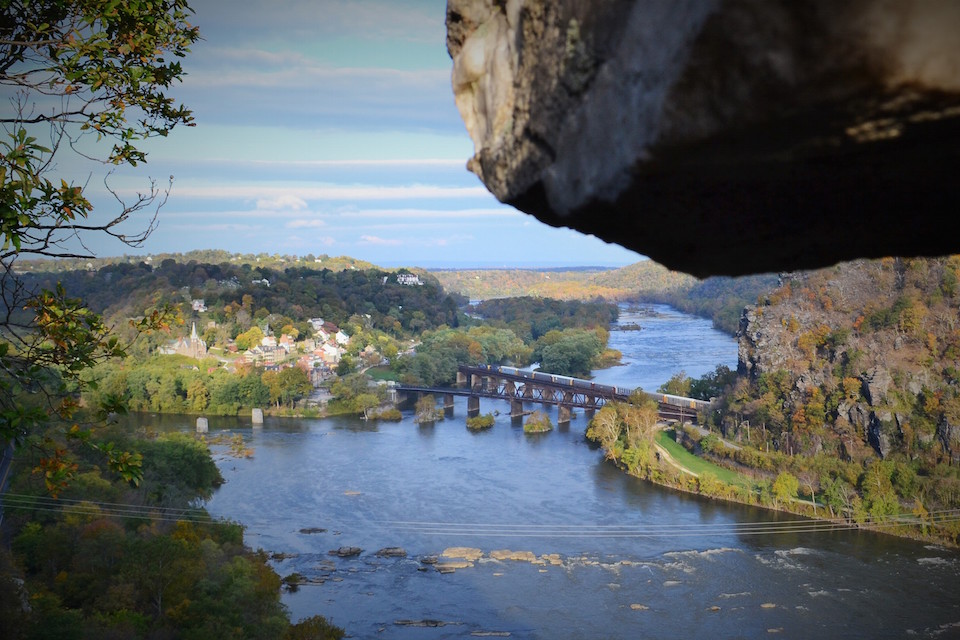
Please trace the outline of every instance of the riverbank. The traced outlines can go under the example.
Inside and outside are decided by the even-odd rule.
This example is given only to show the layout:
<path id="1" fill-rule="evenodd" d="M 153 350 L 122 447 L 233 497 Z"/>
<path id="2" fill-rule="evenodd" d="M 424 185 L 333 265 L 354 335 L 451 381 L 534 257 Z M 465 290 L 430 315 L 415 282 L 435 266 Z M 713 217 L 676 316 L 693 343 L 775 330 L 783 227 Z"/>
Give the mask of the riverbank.
<path id="1" fill-rule="evenodd" d="M 635 465 L 632 469 L 621 459 L 614 458 L 605 450 L 606 458 L 623 472 L 658 486 L 719 501 L 746 505 L 774 511 L 795 514 L 814 521 L 808 525 L 811 530 L 864 530 L 954 548 L 960 548 L 954 533 L 939 529 L 940 524 L 956 522 L 956 513 L 932 514 L 918 510 L 908 515 L 899 514 L 882 517 L 876 517 L 849 509 L 841 516 L 826 517 L 830 506 L 818 501 L 811 490 L 808 500 L 793 496 L 784 498 L 776 496 L 776 476 L 768 477 L 764 482 L 718 465 L 689 451 L 670 435 L 672 428 L 659 431 L 656 440 L 656 461 L 662 468 L 658 471 L 649 466 Z M 668 473 L 663 464 L 668 465 L 676 473 Z"/>

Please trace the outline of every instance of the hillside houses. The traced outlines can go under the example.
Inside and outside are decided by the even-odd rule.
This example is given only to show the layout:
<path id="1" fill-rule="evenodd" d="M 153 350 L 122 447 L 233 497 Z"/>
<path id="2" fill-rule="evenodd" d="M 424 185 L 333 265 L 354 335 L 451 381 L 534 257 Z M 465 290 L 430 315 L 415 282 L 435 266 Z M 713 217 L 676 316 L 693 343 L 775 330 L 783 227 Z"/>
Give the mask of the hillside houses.
<path id="1" fill-rule="evenodd" d="M 333 340 L 337 345 L 346 346 L 350 340 L 349 336 L 342 331 L 335 325 L 329 322 L 325 322 L 322 318 L 311 318 L 309 322 L 315 333 L 315 339 L 319 342 L 327 342 Z"/>
<path id="2" fill-rule="evenodd" d="M 245 361 L 251 364 L 266 366 L 289 362 L 299 354 L 296 363 L 309 372 L 317 371 L 329 373 L 338 365 L 344 354 L 350 337 L 330 323 L 325 323 L 320 319 L 312 319 L 311 323 L 315 332 L 315 337 L 297 342 L 291 335 L 283 334 L 278 338 L 272 335 L 264 336 L 260 344 L 245 351 L 242 356 Z"/>
<path id="3" fill-rule="evenodd" d="M 309 321 L 314 333 L 312 338 L 298 340 L 292 335 L 283 332 L 278 338 L 268 326 L 264 327 L 264 334 L 258 343 L 244 350 L 238 350 L 235 340 L 231 339 L 224 345 L 220 359 L 229 369 L 241 363 L 267 369 L 280 369 L 290 366 L 299 366 L 309 373 L 314 384 L 318 384 L 327 377 L 331 376 L 346 352 L 351 337 L 335 325 L 320 318 L 314 318 Z M 182 337 L 158 348 L 156 353 L 168 355 L 178 354 L 198 359 L 209 356 L 207 346 L 198 333 L 195 321 L 189 337 Z M 195 299 L 197 306 L 203 305 L 203 300 Z M 211 321 L 212 328 L 216 328 L 216 323 Z"/>

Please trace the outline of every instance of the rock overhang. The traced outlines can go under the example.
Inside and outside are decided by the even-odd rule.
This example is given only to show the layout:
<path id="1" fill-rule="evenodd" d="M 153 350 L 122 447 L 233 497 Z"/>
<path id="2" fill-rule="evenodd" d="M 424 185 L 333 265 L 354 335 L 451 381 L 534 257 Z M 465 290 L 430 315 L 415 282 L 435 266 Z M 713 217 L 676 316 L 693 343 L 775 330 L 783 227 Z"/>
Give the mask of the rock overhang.
<path id="1" fill-rule="evenodd" d="M 816 268 L 859 257 L 941 255 L 960 252 L 960 182 L 954 177 L 960 156 L 960 38 L 960 3 L 932 0 L 872 0 L 791 2 L 787 0 L 649 0 L 644 2 L 571 0 L 450 0 L 446 11 L 455 98 L 476 149 L 468 164 L 497 198 L 552 225 L 570 227 L 642 253 L 671 268 L 702 277 Z"/>

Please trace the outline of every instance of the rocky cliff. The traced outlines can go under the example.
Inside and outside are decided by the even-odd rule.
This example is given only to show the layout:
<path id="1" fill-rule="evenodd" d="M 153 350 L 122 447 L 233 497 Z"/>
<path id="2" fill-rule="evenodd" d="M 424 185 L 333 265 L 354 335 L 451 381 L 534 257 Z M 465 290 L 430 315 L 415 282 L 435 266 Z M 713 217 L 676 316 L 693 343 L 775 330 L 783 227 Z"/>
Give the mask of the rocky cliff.
<path id="1" fill-rule="evenodd" d="M 831 445 L 848 458 L 866 455 L 870 447 L 883 458 L 893 453 L 957 461 L 960 455 L 960 256 L 938 259 L 891 259 L 853 262 L 818 271 L 783 275 L 780 286 L 761 303 L 745 310 L 739 334 L 739 369 L 752 382 L 751 398 L 735 408 L 778 429 L 792 449 L 812 453 Z M 765 392 L 778 387 L 779 403 Z"/>
<path id="2" fill-rule="evenodd" d="M 568 226 L 629 247 L 665 265 L 700 277 L 817 268 L 859 257 L 946 255 L 960 250 L 960 183 L 952 175 L 960 150 L 960 4 L 951 0 L 556 0 L 448 0 L 446 45 L 453 60 L 452 84 L 456 102 L 476 149 L 468 166 L 498 198 L 555 226 Z"/>

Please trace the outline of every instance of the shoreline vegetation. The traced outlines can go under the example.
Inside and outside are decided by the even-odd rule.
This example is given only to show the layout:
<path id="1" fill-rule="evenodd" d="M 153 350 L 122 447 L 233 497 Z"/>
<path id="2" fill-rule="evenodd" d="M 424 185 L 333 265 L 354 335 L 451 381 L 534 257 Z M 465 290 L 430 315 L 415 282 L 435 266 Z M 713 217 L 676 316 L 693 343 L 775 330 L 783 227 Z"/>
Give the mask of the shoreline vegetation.
<path id="1" fill-rule="evenodd" d="M 345 631 L 318 615 L 293 623 L 280 597 L 284 581 L 270 565 L 268 553 L 248 547 L 241 523 L 215 519 L 197 505 L 225 481 L 213 458 L 212 444 L 228 457 L 252 456 L 241 435 L 209 440 L 196 433 L 154 433 L 141 428 L 134 433 L 116 424 L 91 430 L 89 436 L 59 443 L 73 451 L 73 463 L 51 495 L 48 483 L 51 475 L 36 472 L 43 465 L 42 452 L 30 448 L 22 449 L 14 459 L 9 488 L 3 498 L 5 532 L 10 544 L 0 547 L 0 617 L 10 638 L 69 637 L 153 638 L 162 637 L 267 637 L 288 640 L 307 638 L 334 640 L 344 637 Z M 112 468 L 101 466 L 98 451 L 114 447 L 140 451 L 132 462 L 143 468 L 140 481 L 134 484 Z"/>
<path id="2" fill-rule="evenodd" d="M 814 481 L 790 473 L 791 463 L 781 454 L 773 454 L 769 472 L 725 463 L 710 453 L 718 448 L 762 456 L 767 454 L 722 440 L 710 432 L 685 424 L 666 427 L 655 419 L 656 405 L 610 403 L 594 416 L 586 432 L 586 439 L 600 446 L 606 460 L 629 475 L 658 486 L 710 499 L 746 505 L 797 515 L 811 520 L 804 531 L 864 530 L 958 549 L 956 514 L 952 512 L 943 515 L 928 512 L 918 500 L 906 514 L 896 507 L 883 514 L 871 513 L 871 504 L 860 496 L 840 496 L 827 489 L 817 493 Z M 644 412 L 647 418 L 638 418 L 636 414 Z"/>

